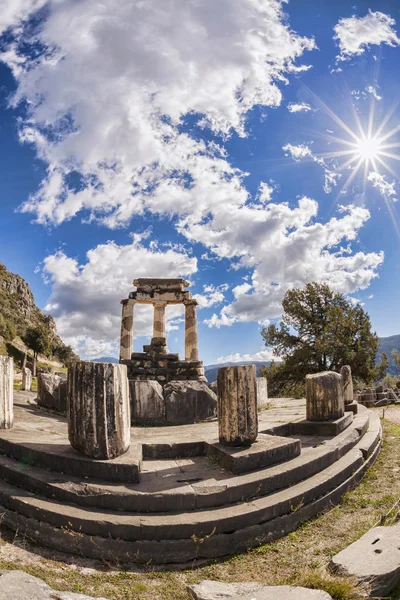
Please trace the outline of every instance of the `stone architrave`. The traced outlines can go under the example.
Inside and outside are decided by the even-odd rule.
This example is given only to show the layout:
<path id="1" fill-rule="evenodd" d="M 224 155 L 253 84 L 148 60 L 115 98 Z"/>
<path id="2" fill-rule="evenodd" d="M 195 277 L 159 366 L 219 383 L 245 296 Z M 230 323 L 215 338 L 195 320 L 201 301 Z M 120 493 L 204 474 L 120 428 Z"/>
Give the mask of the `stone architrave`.
<path id="1" fill-rule="evenodd" d="M 344 416 L 344 402 L 342 376 L 336 372 L 326 371 L 306 376 L 306 410 L 307 420 L 312 421 L 321 421 L 336 420 Z"/>
<path id="2" fill-rule="evenodd" d="M 133 350 L 133 316 L 134 304 L 128 300 L 124 300 L 121 302 L 122 306 L 121 333 L 120 336 L 120 360 L 130 360 Z"/>
<path id="3" fill-rule="evenodd" d="M 196 300 L 185 301 L 185 360 L 190 361 L 198 361 L 198 344 L 197 321 L 196 312 L 197 304 Z"/>
<path id="4" fill-rule="evenodd" d="M 26 367 L 22 370 L 22 390 L 25 391 L 31 391 L 32 383 L 32 373 L 30 369 Z"/>
<path id="5" fill-rule="evenodd" d="M 127 372 L 127 365 L 107 363 L 94 363 L 82 361 L 72 364 L 68 372 L 67 403 L 68 433 L 70 442 L 73 448 L 84 455 L 97 459 L 112 459 L 126 453 L 130 445 L 130 409 Z"/>
<path id="6" fill-rule="evenodd" d="M 343 389 L 344 401 L 345 405 L 350 404 L 354 401 L 354 395 L 351 368 L 349 365 L 344 365 L 341 369 L 340 373 L 342 377 L 343 385 Z"/>
<path id="7" fill-rule="evenodd" d="M 268 395 L 267 378 L 265 377 L 257 377 L 256 381 L 257 383 L 257 406 L 260 407 L 264 407 L 268 405 L 269 404 Z"/>
<path id="8" fill-rule="evenodd" d="M 7 429 L 12 428 L 13 424 L 13 378 L 14 374 L 13 363 L 13 358 L 6 356 L 0 356 L 0 429 Z"/>
<path id="9" fill-rule="evenodd" d="M 217 382 L 218 390 L 218 408 L 219 440 L 221 444 L 228 446 L 249 446 L 256 440 L 258 432 L 256 369 L 255 365 L 223 367 L 219 369 Z"/>

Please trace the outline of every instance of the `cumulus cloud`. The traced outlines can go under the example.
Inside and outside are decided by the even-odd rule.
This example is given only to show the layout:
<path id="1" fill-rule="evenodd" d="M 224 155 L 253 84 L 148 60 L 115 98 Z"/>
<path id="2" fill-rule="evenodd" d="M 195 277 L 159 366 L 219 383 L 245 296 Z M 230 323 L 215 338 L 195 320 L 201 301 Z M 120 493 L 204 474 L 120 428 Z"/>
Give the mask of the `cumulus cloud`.
<path id="1" fill-rule="evenodd" d="M 193 296 L 198 302 L 200 308 L 208 308 L 221 303 L 225 300 L 225 293 L 229 288 L 229 284 L 222 284 L 217 286 L 211 285 L 203 285 L 203 294 L 194 294 Z"/>
<path id="2" fill-rule="evenodd" d="M 323 167 L 324 173 L 324 184 L 323 188 L 326 193 L 330 193 L 337 184 L 339 179 L 341 178 L 341 174 L 336 172 L 332 167 L 328 166 L 324 159 L 313 154 L 312 150 L 306 144 L 297 145 L 293 145 L 289 143 L 282 148 L 286 156 L 290 156 L 297 162 L 308 158 Z"/>
<path id="3" fill-rule="evenodd" d="M 61 251 L 46 257 L 43 264 L 43 272 L 47 281 L 52 285 L 52 292 L 46 309 L 51 311 L 56 320 L 59 333 L 67 343 L 71 344 L 76 351 L 89 358 L 117 352 L 119 336 L 121 313 L 120 300 L 127 297 L 134 288 L 132 284 L 133 277 L 145 277 L 150 273 L 155 277 L 164 277 L 167 272 L 170 277 L 189 277 L 197 271 L 197 259 L 171 248 L 162 249 L 153 243 L 146 247 L 140 236 L 135 236 L 131 244 L 121 245 L 111 242 L 98 246 L 87 253 L 86 262 L 81 264 Z M 151 335 L 153 316 L 150 306 L 136 306 L 135 310 L 134 327 L 134 336 Z M 182 309 L 179 305 L 168 307 L 167 317 L 170 321 L 182 314 Z"/>
<path id="4" fill-rule="evenodd" d="M 217 359 L 217 363 L 238 363 L 249 362 L 253 361 L 268 362 L 273 360 L 277 360 L 273 354 L 273 350 L 262 350 L 258 352 L 251 354 L 244 354 L 242 355 L 238 353 L 231 354 L 226 356 L 222 356 Z"/>
<path id="5" fill-rule="evenodd" d="M 241 224 L 244 219 L 247 224 L 243 231 L 239 224 L 236 238 L 231 236 L 231 243 L 236 243 L 236 254 L 241 254 L 240 265 L 251 264 L 255 266 L 252 276 L 251 286 L 243 285 L 233 290 L 236 299 L 204 322 L 210 327 L 230 326 L 237 322 L 256 321 L 260 322 L 280 316 L 282 299 L 287 290 L 293 287 L 301 287 L 311 281 L 327 282 L 333 289 L 343 293 L 349 293 L 368 287 L 372 279 L 377 276 L 377 269 L 383 263 L 384 253 L 353 252 L 350 247 L 342 247 L 343 243 L 356 241 L 359 230 L 370 217 L 369 210 L 355 206 L 342 207 L 340 217 L 333 217 L 324 224 L 316 222 L 318 206 L 314 200 L 304 197 L 298 201 L 298 205 L 292 209 L 286 204 L 269 204 L 267 210 L 250 214 L 246 211 L 237 221 Z M 247 231 L 246 244 L 242 242 Z M 224 245 L 224 252 L 229 249 Z M 214 243 L 211 236 L 210 243 Z"/>
<path id="6" fill-rule="evenodd" d="M 394 203 L 398 201 L 396 189 L 395 190 L 396 183 L 394 179 L 391 183 L 386 180 L 385 176 L 375 171 L 371 171 L 368 175 L 368 179 L 372 184 L 374 188 L 378 189 L 379 193 L 385 198 L 390 198 Z"/>
<path id="7" fill-rule="evenodd" d="M 375 12 L 370 10 L 364 17 L 358 17 L 354 15 L 349 18 L 341 18 L 334 28 L 335 34 L 334 38 L 338 43 L 340 51 L 339 60 L 347 60 L 353 56 L 363 54 L 370 45 L 376 45 L 387 44 L 390 46 L 396 46 L 400 44 L 400 41 L 394 28 L 396 23 L 394 19 L 388 15 L 379 11 Z"/>
<path id="8" fill-rule="evenodd" d="M 312 110 L 311 106 L 307 103 L 303 102 L 299 103 L 289 103 L 287 109 L 288 107 L 289 112 L 293 113 L 302 112 L 308 112 Z"/>
<path id="9" fill-rule="evenodd" d="M 19 59 L 18 69 L 4 54 L 3 59 L 13 68 L 18 86 L 13 102 L 29 107 L 21 129 L 21 140 L 32 144 L 49 168 L 40 188 L 23 206 L 24 211 L 33 212 L 40 223 L 60 223 L 83 211 L 111 227 L 124 226 L 132 216 L 149 211 L 158 214 L 190 212 L 195 204 L 203 205 L 207 196 L 218 202 L 241 193 L 240 173 L 231 167 L 222 149 L 215 144 L 196 139 L 181 127 L 186 114 L 198 116 L 198 124 L 226 136 L 233 130 L 244 136 L 246 114 L 255 105 L 278 106 L 282 97 L 278 84 L 287 81 L 286 75 L 299 66 L 294 63 L 304 52 L 315 47 L 314 39 L 299 36 L 290 29 L 283 13 L 281 0 L 238 0 L 233 3 L 229 0 L 172 0 L 139 2 L 106 0 L 100 3 L 89 0 L 49 0 L 46 13 L 39 27 L 27 30 L 19 22 L 27 13 L 14 10 L 14 53 Z M 26 3 L 33 11 L 40 3 Z"/>

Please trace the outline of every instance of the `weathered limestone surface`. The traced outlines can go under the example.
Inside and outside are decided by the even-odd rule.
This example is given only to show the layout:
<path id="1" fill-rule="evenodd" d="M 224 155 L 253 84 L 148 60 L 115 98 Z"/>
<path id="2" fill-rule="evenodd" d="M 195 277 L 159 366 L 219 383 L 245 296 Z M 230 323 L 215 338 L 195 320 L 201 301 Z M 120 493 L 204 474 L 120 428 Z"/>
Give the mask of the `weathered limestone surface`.
<path id="1" fill-rule="evenodd" d="M 0 356 L 0 429 L 7 429 L 12 428 L 13 424 L 13 376 L 14 372 L 13 365 L 13 358 L 6 356 Z"/>
<path id="2" fill-rule="evenodd" d="M 260 407 L 264 407 L 268 405 L 269 403 L 268 396 L 268 392 L 267 381 L 266 377 L 257 377 L 256 381 L 257 385 L 257 406 Z"/>
<path id="3" fill-rule="evenodd" d="M 126 366 L 107 363 L 92 363 L 83 361 L 75 363 L 70 367 L 68 375 L 67 405 L 68 433 L 71 445 L 79 452 L 90 457 L 100 459 L 110 459 L 122 455 L 130 448 L 130 409 L 127 374 Z"/>
<path id="4" fill-rule="evenodd" d="M 153 334 L 153 338 L 165 338 L 165 310 L 168 303 L 155 303 L 154 306 Z"/>
<path id="5" fill-rule="evenodd" d="M 345 405 L 353 403 L 354 397 L 353 384 L 352 380 L 351 367 L 348 365 L 344 365 L 341 369 L 340 373 L 342 377 L 343 385 L 343 389 L 344 401 Z"/>
<path id="6" fill-rule="evenodd" d="M 157 424 L 165 424 L 166 420 L 166 413 L 165 402 L 163 394 L 163 389 L 160 383 L 154 380 L 140 381 L 131 380 L 129 383 L 131 406 L 131 418 L 132 424 L 148 423 Z"/>
<path id="7" fill-rule="evenodd" d="M 65 413 L 67 409 L 67 374 L 63 373 L 58 373 L 54 374 L 48 373 L 38 373 L 38 392 L 37 401 L 38 405 L 61 413 Z"/>
<path id="8" fill-rule="evenodd" d="M 258 432 L 256 369 L 255 365 L 225 367 L 219 368 L 217 381 L 218 389 L 218 406 L 219 440 L 221 444 L 228 446 L 248 446 L 256 440 Z"/>
<path id="9" fill-rule="evenodd" d="M 186 302 L 185 303 L 185 360 L 190 361 L 198 361 L 198 344 L 197 321 L 196 312 L 197 304 L 197 300 L 191 300 Z"/>
<path id="10" fill-rule="evenodd" d="M 170 381 L 164 388 L 166 419 L 168 423 L 191 423 L 206 420 L 215 416 L 217 405 L 217 397 L 203 381 Z"/>
<path id="11" fill-rule="evenodd" d="M 210 389 L 217 395 L 218 390 L 217 386 L 217 382 L 215 381 L 207 384 Z"/>
<path id="12" fill-rule="evenodd" d="M 31 391 L 32 383 L 32 373 L 30 369 L 26 367 L 22 369 L 22 390 L 27 391 Z"/>
<path id="13" fill-rule="evenodd" d="M 65 592 L 56 591 L 48 586 L 45 582 L 24 572 L 15 570 L 13 571 L 0 571 L 0 600 L 94 600 L 93 598 L 79 593 Z M 97 600 L 106 600 L 104 597 Z"/>
<path id="14" fill-rule="evenodd" d="M 120 342 L 120 360 L 129 360 L 131 356 L 133 349 L 133 313 L 134 307 L 128 300 L 124 300 L 121 302 L 122 306 L 121 333 Z"/>
<path id="15" fill-rule="evenodd" d="M 361 583 L 369 587 L 369 596 L 378 597 L 387 596 L 400 581 L 400 554 L 399 550 L 400 524 L 392 526 L 371 528 L 366 534 L 332 558 L 330 565 L 331 570 L 340 574 L 353 576 Z"/>
<path id="16" fill-rule="evenodd" d="M 299 587 L 285 586 L 265 586 L 259 583 L 224 583 L 216 581 L 204 580 L 198 584 L 187 587 L 190 596 L 195 600 L 332 600 L 332 597 L 326 592 L 318 590 L 313 590 Z"/>
<path id="17" fill-rule="evenodd" d="M 306 412 L 307 420 L 312 421 L 317 421 L 336 420 L 344 416 L 344 404 L 342 376 L 335 372 L 327 371 L 315 374 L 310 374 L 306 376 Z"/>

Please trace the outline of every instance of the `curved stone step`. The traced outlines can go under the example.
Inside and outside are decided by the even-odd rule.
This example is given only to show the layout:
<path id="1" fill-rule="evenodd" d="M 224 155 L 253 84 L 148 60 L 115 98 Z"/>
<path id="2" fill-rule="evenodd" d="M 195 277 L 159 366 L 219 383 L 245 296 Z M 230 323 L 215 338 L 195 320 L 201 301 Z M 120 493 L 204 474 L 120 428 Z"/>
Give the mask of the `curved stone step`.
<path id="1" fill-rule="evenodd" d="M 40 495 L 81 506 L 112 510 L 135 512 L 152 512 L 184 511 L 209 508 L 227 505 L 262 496 L 284 489 L 312 476 L 333 464 L 360 441 L 360 436 L 364 435 L 369 423 L 369 412 L 363 406 L 360 413 L 349 428 L 334 438 L 325 442 L 319 448 L 313 448 L 311 452 L 303 451 L 301 455 L 285 463 L 235 477 L 228 475 L 226 479 L 212 480 L 183 485 L 182 477 L 179 482 L 173 482 L 176 488 L 155 488 L 150 479 L 148 485 L 143 481 L 139 484 L 107 484 L 103 481 L 90 480 L 70 475 L 66 478 L 61 472 L 45 471 L 37 467 L 19 463 L 13 459 L 0 455 L 0 477 L 13 484 Z"/>
<path id="2" fill-rule="evenodd" d="M 347 479 L 361 466 L 363 461 L 361 450 L 353 449 L 331 466 L 310 478 L 287 489 L 252 501 L 208 510 L 194 511 L 180 513 L 144 514 L 103 511 L 78 507 L 49 501 L 5 482 L 0 481 L 0 504 L 27 517 L 46 522 L 60 528 L 66 528 L 80 533 L 133 541 L 140 540 L 176 539 L 196 537 L 200 538 L 217 533 L 224 533 L 262 523 L 291 512 L 300 506 L 305 505 L 324 495 Z"/>
<path id="3" fill-rule="evenodd" d="M 213 531 L 204 537 L 199 538 L 195 535 L 188 539 L 170 539 L 130 541 L 89 535 L 75 531 L 69 531 L 18 513 L 9 509 L 0 507 L 0 512 L 3 512 L 3 524 L 45 546 L 66 552 L 105 560 L 118 561 L 122 563 L 134 562 L 143 563 L 186 563 L 199 559 L 209 559 L 240 552 L 265 542 L 274 540 L 294 530 L 302 523 L 327 508 L 337 503 L 345 492 L 361 480 L 366 470 L 375 460 L 379 453 L 381 442 L 379 441 L 372 453 L 347 479 L 317 499 L 304 506 L 296 507 L 290 512 L 267 521 L 237 529 L 226 533 L 217 533 Z"/>

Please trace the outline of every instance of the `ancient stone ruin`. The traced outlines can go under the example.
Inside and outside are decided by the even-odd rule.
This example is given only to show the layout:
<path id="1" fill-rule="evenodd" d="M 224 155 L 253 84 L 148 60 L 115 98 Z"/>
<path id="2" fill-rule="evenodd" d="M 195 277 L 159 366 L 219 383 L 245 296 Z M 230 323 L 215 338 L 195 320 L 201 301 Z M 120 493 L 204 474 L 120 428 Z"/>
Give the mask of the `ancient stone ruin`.
<path id="1" fill-rule="evenodd" d="M 186 289 L 189 283 L 182 279 L 142 279 L 133 280 L 137 290 L 129 294 L 129 298 L 122 300 L 122 313 L 120 347 L 120 363 L 127 366 L 131 404 L 132 423 L 143 424 L 192 423 L 214 417 L 216 409 L 216 396 L 205 383 L 203 363 L 199 360 L 196 310 L 197 302 Z M 165 329 L 165 313 L 167 305 L 183 304 L 185 308 L 185 359 L 181 361 L 178 354 L 168 353 Z M 133 352 L 134 308 L 136 304 L 150 304 L 154 307 L 153 335 L 150 344 L 143 347 L 143 352 Z"/>
<path id="2" fill-rule="evenodd" d="M 13 425 L 13 375 L 14 371 L 13 366 L 13 359 L 6 356 L 0 356 L 0 429 L 10 429 Z"/>

